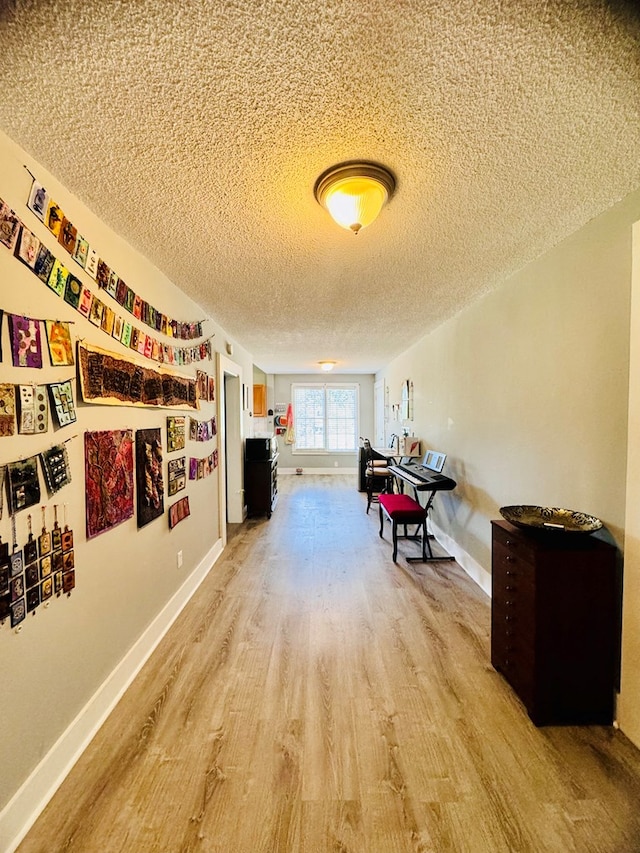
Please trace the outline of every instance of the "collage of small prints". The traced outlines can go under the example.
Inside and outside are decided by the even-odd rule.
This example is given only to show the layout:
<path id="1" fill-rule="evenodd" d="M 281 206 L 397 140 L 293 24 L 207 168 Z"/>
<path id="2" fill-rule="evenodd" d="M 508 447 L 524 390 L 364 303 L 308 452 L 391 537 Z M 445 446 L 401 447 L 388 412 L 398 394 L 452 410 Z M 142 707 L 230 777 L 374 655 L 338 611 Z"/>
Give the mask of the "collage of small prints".
<path id="1" fill-rule="evenodd" d="M 25 317 L 0 310 L 0 363 L 4 360 L 2 345 L 5 316 L 7 321 L 11 363 L 16 372 L 16 383 L 0 382 L 0 439 L 19 434 L 45 436 L 52 427 L 55 432 L 72 432 L 78 420 L 74 396 L 75 372 L 59 381 L 39 384 L 20 382 L 20 368 L 44 368 L 46 352 L 51 367 L 77 369 L 78 390 L 84 402 L 111 405 L 127 405 L 199 410 L 201 403 L 215 403 L 215 378 L 198 368 L 195 378 L 177 373 L 168 365 L 189 364 L 212 356 L 211 339 L 187 348 L 161 344 L 138 329 L 135 351 L 159 362 L 158 368 L 143 367 L 127 357 L 76 341 L 78 358 L 74 358 L 73 321 Z M 27 616 L 72 592 L 76 584 L 74 534 L 67 522 L 68 507 L 62 490 L 73 481 L 67 445 L 80 436 L 76 433 L 43 448 L 41 438 L 37 452 L 0 465 L 0 521 L 3 516 L 5 493 L 11 526 L 11 542 L 0 541 L 0 625 L 8 624 L 19 633 Z M 217 434 L 216 415 L 203 420 L 178 411 L 167 416 L 165 428 L 84 431 L 86 539 L 91 540 L 133 517 L 135 508 L 138 530 L 165 514 L 165 485 L 162 432 L 166 431 L 167 454 L 185 450 L 187 440 L 200 443 L 213 441 Z M 34 235 L 24 239 L 25 225 L 0 199 L 0 244 L 37 274 L 49 267 L 48 284 L 52 271 L 62 264 Z M 218 448 L 204 455 L 167 457 L 166 495 L 172 499 L 186 488 L 187 480 L 202 480 L 218 467 Z M 166 335 L 186 339 L 202 334 L 202 322 L 176 322 L 144 302 L 134 314 Z M 189 497 L 184 495 L 168 507 L 167 517 L 170 530 L 190 516 Z M 53 203 L 35 179 L 27 206 L 38 215 L 37 206 L 46 198 L 42 220 Z M 79 312 L 90 322 L 114 336 L 111 317 L 105 322 L 108 307 L 94 297 L 103 307 L 92 316 Z M 68 232 L 63 239 L 63 216 L 58 240 L 68 252 L 72 248 Z M 67 270 L 65 289 L 58 292 L 70 306 L 77 308 L 65 295 L 71 274 Z M 127 305 L 139 305 L 138 296 L 126 296 Z M 81 251 L 86 263 L 94 254 L 90 248 Z M 34 536 L 36 515 L 40 514 L 40 532 Z M 79 263 L 77 245 L 72 256 Z M 96 274 L 103 261 L 96 260 Z"/>

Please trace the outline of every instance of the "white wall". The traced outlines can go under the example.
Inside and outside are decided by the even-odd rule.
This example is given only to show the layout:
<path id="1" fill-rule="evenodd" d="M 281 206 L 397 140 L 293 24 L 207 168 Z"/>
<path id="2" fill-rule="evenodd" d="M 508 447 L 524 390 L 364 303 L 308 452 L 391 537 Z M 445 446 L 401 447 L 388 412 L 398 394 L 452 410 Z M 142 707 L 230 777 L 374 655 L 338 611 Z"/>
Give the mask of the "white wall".
<path id="1" fill-rule="evenodd" d="M 490 519 L 499 517 L 499 506 L 526 503 L 582 510 L 600 517 L 620 549 L 624 543 L 632 224 L 640 215 L 640 190 L 600 216 L 415 345 L 378 374 L 389 385 L 391 405 L 399 400 L 401 383 L 408 378 L 414 381 L 415 434 L 431 447 L 448 453 L 446 472 L 459 482 L 456 491 L 440 495 L 434 504 L 436 525 L 454 540 L 461 560 L 490 572 Z M 638 612 L 637 597 L 627 604 L 627 615 Z M 637 688 L 628 702 L 637 702 Z"/>
<path id="2" fill-rule="evenodd" d="M 287 404 L 292 400 L 291 385 L 298 383 L 312 383 L 335 382 L 353 383 L 359 385 L 360 435 L 368 437 L 373 434 L 373 392 L 374 376 L 366 374 L 338 374 L 330 376 L 315 374 L 279 374 L 274 376 L 274 405 Z M 305 469 L 345 469 L 343 468 L 356 469 L 358 453 L 326 454 L 293 454 L 291 446 L 286 445 L 283 436 L 278 439 L 280 452 L 279 467 L 285 469 L 301 467 Z"/>
<path id="3" fill-rule="evenodd" d="M 165 507 L 184 494 L 190 497 L 191 517 L 170 531 L 166 514 L 138 531 L 135 517 L 90 541 L 86 540 L 83 437 L 85 430 L 161 427 L 166 466 L 166 420 L 169 410 L 83 404 L 78 400 L 78 423 L 55 432 L 52 424 L 47 435 L 0 437 L 0 465 L 35 454 L 74 435 L 68 446 L 73 481 L 49 501 L 41 476 L 42 502 L 48 505 L 48 523 L 53 524 L 53 504 L 67 504 L 69 526 L 74 530 L 77 586 L 71 597 L 53 598 L 49 606 L 26 618 L 19 633 L 11 630 L 8 621 L 0 627 L 0 652 L 2 687 L 0 694 L 0 768 L 0 809 L 4 806 L 87 703 L 197 569 L 206 572 L 220 537 L 218 475 L 192 483 L 175 498 L 165 498 Z M 203 318 L 205 313 L 148 261 L 119 238 L 29 156 L 0 133 L 0 194 L 35 234 L 62 259 L 66 254 L 47 230 L 25 206 L 32 180 L 23 163 L 43 181 L 66 213 L 109 264 L 137 293 L 168 315 L 182 320 Z M 4 247 L 0 246 L 0 309 L 33 317 L 71 320 L 74 340 L 80 338 L 126 356 L 131 354 L 67 305 Z M 6 321 L 2 329 L 4 357 L 0 367 L 1 383 L 45 383 L 74 377 L 74 368 L 52 368 L 45 353 L 43 370 L 13 368 L 11 361 Z M 235 344 L 234 356 L 251 383 L 252 365 L 251 357 L 213 321 L 206 323 L 207 334 L 214 333 L 214 349 L 223 351 L 228 340 Z M 217 445 L 217 439 L 206 443 L 187 442 L 186 456 L 207 456 Z M 198 367 L 215 376 L 216 359 L 180 368 L 181 374 L 194 375 Z M 27 509 L 16 515 L 19 542 L 27 540 Z M 0 531 L 3 541 L 11 541 L 10 519 L 5 505 Z M 201 420 L 219 413 L 215 404 L 204 404 L 196 416 Z M 41 518 L 38 508 L 32 512 L 35 534 L 40 532 Z M 78 266 L 75 270 L 86 285 L 92 282 Z M 176 556 L 182 550 L 184 565 L 178 570 Z M 4 838 L 0 817 L 0 848 Z"/>

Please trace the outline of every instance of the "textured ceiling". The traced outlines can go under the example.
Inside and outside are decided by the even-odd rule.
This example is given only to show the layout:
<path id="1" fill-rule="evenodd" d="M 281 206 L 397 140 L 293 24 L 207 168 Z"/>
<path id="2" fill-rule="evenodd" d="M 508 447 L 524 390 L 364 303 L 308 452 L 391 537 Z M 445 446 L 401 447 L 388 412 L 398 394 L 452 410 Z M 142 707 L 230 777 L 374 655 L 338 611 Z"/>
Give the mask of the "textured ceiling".
<path id="1" fill-rule="evenodd" d="M 313 371 L 320 359 L 335 359 L 340 371 L 370 372 L 640 185 L 640 18 L 637 4 L 582 0 L 219 0 L 0 0 L 0 127 L 62 181 L 100 217 L 148 257 L 254 355 L 256 363 L 268 372 Z M 397 175 L 398 190 L 377 221 L 357 237 L 338 228 L 313 198 L 313 182 L 327 166 L 356 157 L 382 162 Z"/>

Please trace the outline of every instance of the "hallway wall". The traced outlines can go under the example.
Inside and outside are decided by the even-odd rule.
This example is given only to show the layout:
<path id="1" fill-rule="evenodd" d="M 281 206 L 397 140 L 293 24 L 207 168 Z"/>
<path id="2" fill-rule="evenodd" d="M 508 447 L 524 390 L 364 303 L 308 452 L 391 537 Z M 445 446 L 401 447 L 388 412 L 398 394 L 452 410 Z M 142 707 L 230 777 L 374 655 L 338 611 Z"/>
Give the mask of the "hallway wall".
<path id="1" fill-rule="evenodd" d="M 408 424 L 427 446 L 448 453 L 446 472 L 459 482 L 456 491 L 438 496 L 435 505 L 435 523 L 453 540 L 468 564 L 490 573 L 490 520 L 499 516 L 499 506 L 514 504 L 550 505 L 580 510 L 599 516 L 619 548 L 624 548 L 632 225 L 640 216 L 640 190 L 594 220 L 406 351 L 376 376 L 386 382 L 391 406 L 400 399 L 401 384 L 409 378 L 414 384 L 414 420 Z M 387 434 L 400 431 L 398 421 L 387 421 Z"/>
<path id="2" fill-rule="evenodd" d="M 6 319 L 2 326 L 3 359 L 0 365 L 0 383 L 51 383 L 72 378 L 78 423 L 57 430 L 52 416 L 47 434 L 0 437 L 0 466 L 27 457 L 67 440 L 72 482 L 50 498 L 40 469 L 41 504 L 47 506 L 47 526 L 53 526 L 53 505 L 57 503 L 62 526 L 65 507 L 75 543 L 76 587 L 70 597 L 54 597 L 21 624 L 19 632 L 11 630 L 8 619 L 0 628 L 0 656 L 3 688 L 0 692 L 1 737 L 0 742 L 0 812 L 104 684 L 196 572 L 207 570 L 220 536 L 218 517 L 219 486 L 218 471 L 206 479 L 187 483 L 186 490 L 165 501 L 165 514 L 138 530 L 135 517 L 88 541 L 85 532 L 84 432 L 90 430 L 160 428 L 165 453 L 163 474 L 167 477 L 166 418 L 171 410 L 85 404 L 80 400 L 74 367 L 51 367 L 45 343 L 44 369 L 12 367 Z M 96 293 L 99 287 L 67 254 L 26 205 L 32 180 L 24 164 L 44 183 L 63 210 L 104 259 L 142 297 L 168 315 L 181 320 L 204 319 L 204 313 L 142 255 L 98 219 L 43 168 L 0 133 L 0 195 L 36 235 Z M 72 321 L 72 336 L 133 359 L 145 362 L 100 330 L 57 296 L 6 248 L 0 245 L 0 309 L 30 317 Z M 191 516 L 172 530 L 168 526 L 167 507 L 184 494 L 190 497 Z M 19 545 L 27 541 L 27 515 L 31 514 L 35 536 L 43 524 L 39 505 L 16 514 Z M 215 439 L 202 444 L 187 441 L 186 456 L 205 457 L 218 445 Z M 216 367 L 215 358 L 175 369 L 183 375 L 194 376 L 197 367 L 215 376 Z M 206 324 L 206 334 L 213 334 L 214 351 L 223 348 L 229 336 L 211 319 Z M 10 518 L 6 504 L 0 519 L 2 541 L 12 543 Z M 235 341 L 235 357 L 251 377 L 251 356 Z M 213 402 L 190 414 L 202 421 L 219 412 Z M 177 567 L 177 552 L 182 552 L 182 567 Z M 0 849 L 3 838 L 0 818 Z"/>

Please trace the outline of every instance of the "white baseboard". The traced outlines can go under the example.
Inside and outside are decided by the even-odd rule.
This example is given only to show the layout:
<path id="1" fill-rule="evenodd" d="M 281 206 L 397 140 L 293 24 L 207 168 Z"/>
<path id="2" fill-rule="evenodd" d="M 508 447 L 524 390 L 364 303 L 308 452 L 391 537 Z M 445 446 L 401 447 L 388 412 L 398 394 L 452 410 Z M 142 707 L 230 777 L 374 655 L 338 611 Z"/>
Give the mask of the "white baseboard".
<path id="1" fill-rule="evenodd" d="M 13 853 L 115 706 L 202 582 L 223 551 L 222 540 L 219 539 L 102 684 L 0 813 L 0 850 L 6 853 Z"/>
<path id="2" fill-rule="evenodd" d="M 301 466 L 303 469 L 303 474 L 298 476 L 319 474 L 326 475 L 348 475 L 357 476 L 358 470 L 357 468 L 339 467 L 326 468 L 314 467 L 307 467 Z M 278 465 L 278 475 L 296 475 L 296 468 L 283 468 Z"/>
<path id="3" fill-rule="evenodd" d="M 476 584 L 491 598 L 491 574 L 487 571 L 465 551 L 449 536 L 429 519 L 429 527 L 436 540 L 445 550 L 449 554 L 454 557 L 456 561 Z"/>

